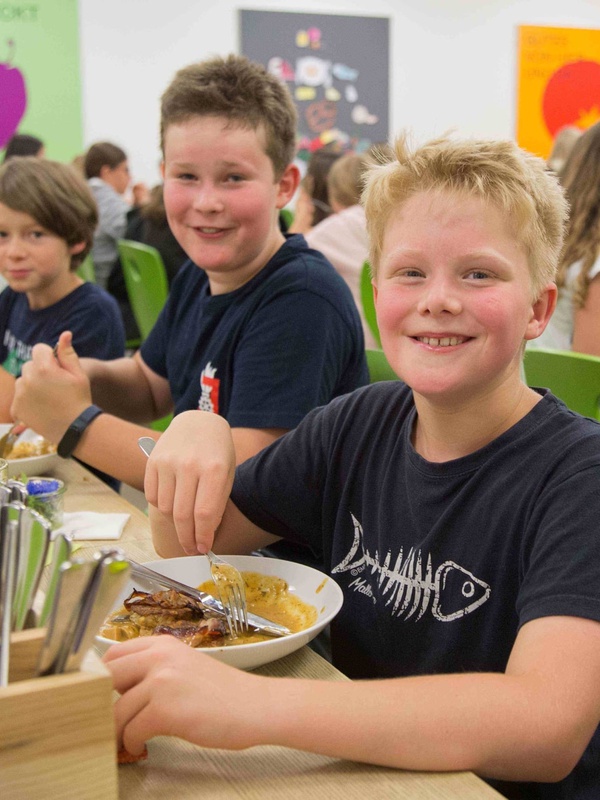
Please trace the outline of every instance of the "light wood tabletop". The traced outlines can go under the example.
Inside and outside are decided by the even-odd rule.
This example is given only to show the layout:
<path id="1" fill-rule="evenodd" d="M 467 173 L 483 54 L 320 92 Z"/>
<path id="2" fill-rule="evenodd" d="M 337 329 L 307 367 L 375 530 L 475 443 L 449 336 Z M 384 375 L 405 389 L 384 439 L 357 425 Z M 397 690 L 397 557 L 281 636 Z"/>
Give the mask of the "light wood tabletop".
<path id="1" fill-rule="evenodd" d="M 148 743 L 149 758 L 145 761 L 120 767 L 118 773 L 119 797 L 125 800 L 185 800 L 193 798 L 259 800 L 276 797 L 297 800 L 326 797 L 330 800 L 362 800 L 366 797 L 420 800 L 482 800 L 502 797 L 472 773 L 422 773 L 402 771 L 335 759 L 279 747 L 260 747 L 238 752 L 204 749 L 175 738 L 159 737 Z M 142 562 L 158 558 L 151 544 L 148 520 L 144 513 L 108 487 L 76 462 L 61 460 L 52 473 L 66 482 L 65 511 L 127 512 L 130 516 L 118 545 L 135 560 Z M 299 677 L 324 680 L 348 680 L 343 674 L 306 646 L 295 653 L 257 669 L 257 673 L 270 676 Z M 91 553 L 108 542 L 82 542 L 78 554 Z"/>

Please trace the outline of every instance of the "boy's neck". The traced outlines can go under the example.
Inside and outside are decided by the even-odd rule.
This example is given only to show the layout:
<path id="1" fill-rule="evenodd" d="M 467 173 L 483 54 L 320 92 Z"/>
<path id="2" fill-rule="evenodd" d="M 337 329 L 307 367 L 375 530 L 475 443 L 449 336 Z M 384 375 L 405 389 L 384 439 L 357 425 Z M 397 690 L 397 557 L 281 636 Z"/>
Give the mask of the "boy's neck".
<path id="1" fill-rule="evenodd" d="M 493 441 L 520 421 L 541 399 L 540 395 L 520 381 L 517 385 L 511 388 L 510 393 L 503 391 L 493 397 L 474 399 L 467 404 L 463 403 L 454 407 L 442 407 L 422 397 L 415 396 L 415 404 L 417 408 L 417 416 L 412 434 L 412 443 L 417 453 L 430 462 L 440 463 L 460 458 L 475 452 Z"/>
<path id="2" fill-rule="evenodd" d="M 30 310 L 39 310 L 50 307 L 68 295 L 84 282 L 75 272 L 70 271 L 61 276 L 49 286 L 39 290 L 25 292 Z"/>

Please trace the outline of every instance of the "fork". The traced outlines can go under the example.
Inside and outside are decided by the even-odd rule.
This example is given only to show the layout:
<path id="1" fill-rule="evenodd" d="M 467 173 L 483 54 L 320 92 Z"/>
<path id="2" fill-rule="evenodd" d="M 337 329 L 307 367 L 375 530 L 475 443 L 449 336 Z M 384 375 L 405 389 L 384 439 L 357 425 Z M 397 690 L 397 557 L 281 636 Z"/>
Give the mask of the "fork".
<path id="1" fill-rule="evenodd" d="M 238 569 L 209 550 L 206 554 L 210 564 L 211 575 L 220 601 L 222 605 L 228 627 L 232 638 L 236 638 L 249 630 L 244 578 Z M 148 458 L 156 443 L 151 437 L 140 437 L 137 444 Z"/>
<path id="2" fill-rule="evenodd" d="M 17 439 L 26 428 L 24 424 L 19 421 L 15 421 L 7 432 L 0 439 L 0 457 L 6 457 L 12 449 Z"/>
<path id="3" fill-rule="evenodd" d="M 238 569 L 209 550 L 206 554 L 210 564 L 212 578 L 225 613 L 226 619 L 232 638 L 247 632 L 249 628 L 248 624 L 247 607 L 244 578 Z"/>

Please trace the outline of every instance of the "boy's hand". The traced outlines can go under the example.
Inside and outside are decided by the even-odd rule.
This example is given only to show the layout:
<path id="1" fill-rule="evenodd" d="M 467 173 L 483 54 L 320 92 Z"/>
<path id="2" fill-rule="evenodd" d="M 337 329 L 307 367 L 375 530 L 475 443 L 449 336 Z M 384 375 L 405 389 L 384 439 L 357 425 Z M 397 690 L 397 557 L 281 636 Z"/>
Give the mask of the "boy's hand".
<path id="1" fill-rule="evenodd" d="M 78 357 L 72 346 L 72 332 L 63 332 L 54 350 L 45 344 L 36 344 L 32 350 L 32 359 L 23 365 L 21 377 L 16 381 L 14 397 L 10 413 L 50 441 L 58 443 L 70 424 L 92 401 L 89 381 L 79 364 Z"/>
<path id="2" fill-rule="evenodd" d="M 159 510 L 160 515 L 173 523 L 178 541 L 185 552 L 191 555 L 206 552 L 211 548 L 215 532 L 221 520 L 231 489 L 235 470 L 236 458 L 229 425 L 221 416 L 202 411 L 188 411 L 177 415 L 160 438 L 149 459 L 145 475 L 144 489 L 148 502 Z"/>
<path id="3" fill-rule="evenodd" d="M 114 710 L 118 741 L 133 755 L 141 753 L 147 740 L 158 735 L 175 735 L 202 746 L 232 749 L 241 749 L 253 745 L 251 728 L 259 725 L 262 717 L 260 708 L 255 708 L 253 698 L 259 695 L 251 685 L 264 680 L 222 664 L 167 635 L 144 637 L 112 646 L 102 658 L 112 674 L 115 689 L 122 695 L 115 705 Z"/>

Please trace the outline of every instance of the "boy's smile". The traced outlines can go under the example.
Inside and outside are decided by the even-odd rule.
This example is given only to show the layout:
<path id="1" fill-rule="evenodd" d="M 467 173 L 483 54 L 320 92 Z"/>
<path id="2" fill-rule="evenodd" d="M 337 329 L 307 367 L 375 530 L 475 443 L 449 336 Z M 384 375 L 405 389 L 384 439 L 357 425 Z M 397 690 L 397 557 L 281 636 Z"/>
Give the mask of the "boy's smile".
<path id="1" fill-rule="evenodd" d="M 219 116 L 197 116 L 186 122 L 170 125 L 165 133 L 164 193 L 167 215 L 172 231 L 185 251 L 195 263 L 207 272 L 213 295 L 231 291 L 248 282 L 263 266 L 285 241 L 278 226 L 278 210 L 290 200 L 297 185 L 297 168 L 289 166 L 279 181 L 275 178 L 273 164 L 265 151 L 266 139 L 263 131 L 239 126 Z"/>
<path id="2" fill-rule="evenodd" d="M 383 244 L 381 262 L 376 283 L 376 307 L 382 341 L 392 367 L 415 391 L 433 400 L 444 397 L 453 402 L 463 397 L 473 399 L 500 386 L 516 386 L 519 380 L 521 354 L 524 341 L 538 336 L 545 326 L 544 301 L 534 304 L 527 256 L 503 213 L 496 207 L 479 199 L 438 191 L 413 195 L 390 218 Z"/>
<path id="3" fill-rule="evenodd" d="M 27 293 L 30 308 L 34 309 L 43 308 L 53 304 L 78 286 L 82 281 L 70 268 L 72 254 L 81 250 L 83 245 L 68 246 L 66 241 L 40 225 L 27 213 L 16 211 L 0 202 L 0 271 L 14 291 Z"/>

